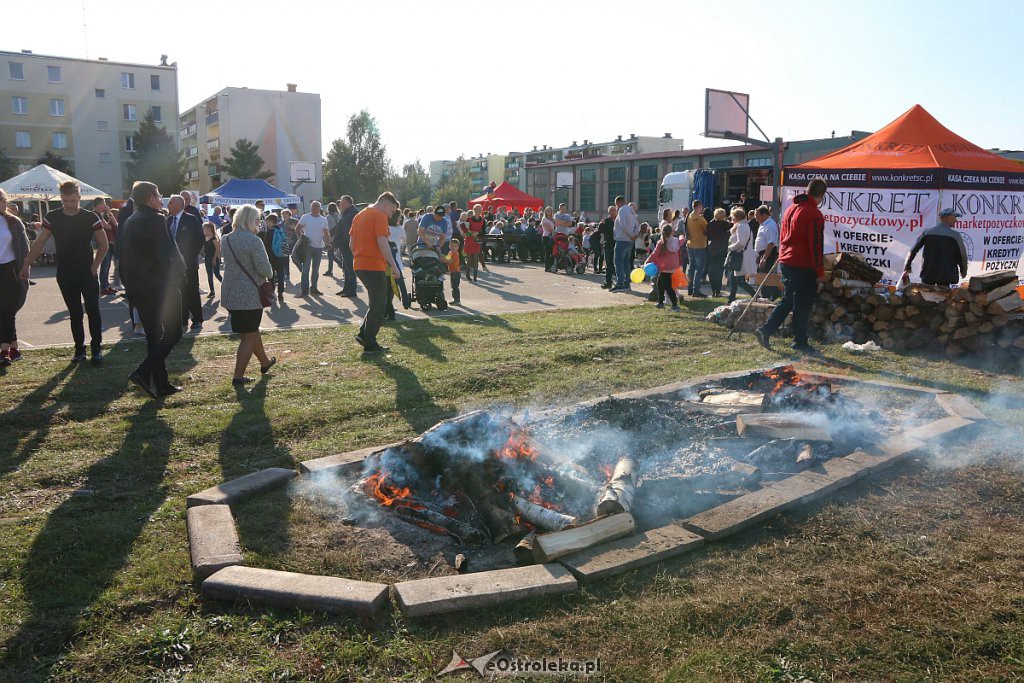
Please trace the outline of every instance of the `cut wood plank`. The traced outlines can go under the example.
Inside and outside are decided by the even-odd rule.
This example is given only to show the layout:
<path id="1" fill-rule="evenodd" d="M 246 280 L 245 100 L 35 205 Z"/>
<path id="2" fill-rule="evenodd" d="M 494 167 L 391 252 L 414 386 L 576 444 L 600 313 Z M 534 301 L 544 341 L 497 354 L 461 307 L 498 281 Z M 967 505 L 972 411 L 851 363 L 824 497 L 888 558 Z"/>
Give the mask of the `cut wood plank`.
<path id="1" fill-rule="evenodd" d="M 1024 302 L 1018 292 L 1015 291 L 1010 294 L 989 304 L 987 308 L 987 312 L 994 315 L 999 315 L 1009 313 L 1017 310 L 1024 306 Z"/>
<path id="2" fill-rule="evenodd" d="M 710 390 L 706 392 L 701 392 L 701 400 L 703 404 L 720 405 L 743 405 L 753 407 L 759 407 L 763 405 L 764 397 L 764 392 L 756 392 L 744 390 L 728 391 L 714 391 Z"/>
<path id="3" fill-rule="evenodd" d="M 776 439 L 798 439 L 806 441 L 819 441 L 832 442 L 832 436 L 826 427 L 822 426 L 820 418 L 794 413 L 760 413 L 756 414 L 743 414 L 736 417 L 737 430 L 738 436 L 758 436 Z"/>
<path id="4" fill-rule="evenodd" d="M 568 568 L 580 582 L 593 581 L 661 561 L 696 549 L 704 545 L 704 538 L 675 524 L 670 524 L 646 532 L 630 535 L 562 558 L 558 561 Z"/>
<path id="5" fill-rule="evenodd" d="M 974 296 L 975 302 L 983 306 L 987 305 L 1017 291 L 1017 281 L 1013 280 L 1002 286 L 990 291 L 977 292 Z"/>
<path id="6" fill-rule="evenodd" d="M 716 540 L 746 528 L 796 505 L 819 488 L 814 482 L 794 476 L 753 492 L 744 495 L 682 521 L 682 525 L 709 540 Z"/>
<path id="7" fill-rule="evenodd" d="M 631 534 L 635 529 L 635 521 L 629 512 L 603 517 L 577 527 L 547 534 L 538 534 L 534 542 L 534 551 L 536 560 L 542 563 L 609 541 Z"/>
<path id="8" fill-rule="evenodd" d="M 971 292 L 991 291 L 1009 282 L 1017 280 L 1016 270 L 1003 270 L 1001 271 L 995 271 L 971 277 L 969 281 L 969 288 Z"/>

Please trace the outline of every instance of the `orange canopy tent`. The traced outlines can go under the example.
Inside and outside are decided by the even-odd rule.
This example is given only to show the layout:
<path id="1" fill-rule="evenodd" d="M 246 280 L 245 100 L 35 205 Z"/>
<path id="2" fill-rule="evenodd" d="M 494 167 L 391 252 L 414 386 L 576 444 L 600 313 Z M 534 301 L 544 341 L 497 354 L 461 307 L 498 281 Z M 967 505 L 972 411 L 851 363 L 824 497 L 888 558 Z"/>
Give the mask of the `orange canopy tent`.
<path id="1" fill-rule="evenodd" d="M 1024 169 L 1021 165 L 977 146 L 945 127 L 917 104 L 894 121 L 872 135 L 841 149 L 814 160 L 785 168 L 783 179 L 783 206 L 784 210 L 813 177 L 822 177 L 830 187 L 821 208 L 825 221 L 825 250 L 858 254 L 884 272 L 884 284 L 895 284 L 901 276 L 907 255 L 922 231 L 937 224 L 939 211 L 951 208 L 963 216 L 956 222 L 968 252 L 969 276 L 996 270 L 1015 269 L 1024 282 Z"/>
<path id="2" fill-rule="evenodd" d="M 529 208 L 535 210 L 541 210 L 544 205 L 543 200 L 532 196 L 520 190 L 516 187 L 505 181 L 491 191 L 471 200 L 467 207 L 471 209 L 475 204 L 480 204 L 485 208 L 493 208 L 506 207 L 520 209 Z"/>

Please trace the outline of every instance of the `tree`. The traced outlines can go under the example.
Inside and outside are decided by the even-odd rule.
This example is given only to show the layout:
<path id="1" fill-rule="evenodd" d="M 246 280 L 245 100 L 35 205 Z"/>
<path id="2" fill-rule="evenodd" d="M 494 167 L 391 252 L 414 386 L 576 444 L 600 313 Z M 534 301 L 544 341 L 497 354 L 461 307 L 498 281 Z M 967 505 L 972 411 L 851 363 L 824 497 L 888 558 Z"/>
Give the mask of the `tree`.
<path id="1" fill-rule="evenodd" d="M 126 191 L 129 191 L 134 181 L 143 180 L 155 183 L 164 194 L 175 192 L 183 188 L 186 182 L 186 163 L 173 137 L 154 122 L 151 111 L 146 114 L 137 133 L 133 136 L 134 148 L 125 170 Z"/>
<path id="2" fill-rule="evenodd" d="M 423 167 L 418 159 L 414 164 L 407 164 L 403 166 L 401 175 L 394 177 L 390 183 L 392 190 L 400 201 L 403 207 L 418 209 L 429 203 L 431 196 L 431 185 L 429 173 Z"/>
<path id="3" fill-rule="evenodd" d="M 436 205 L 455 201 L 462 206 L 467 206 L 469 201 L 474 197 L 473 184 L 467 171 L 459 171 L 452 175 L 445 176 L 440 184 L 431 195 L 431 204 Z"/>
<path id="4" fill-rule="evenodd" d="M 372 201 L 383 190 L 394 175 L 375 119 L 364 109 L 349 118 L 345 140 L 336 139 L 324 161 L 324 179 L 325 195 L 332 197 L 349 194 L 359 201 Z"/>
<path id="5" fill-rule="evenodd" d="M 231 177 L 245 179 L 257 179 L 272 180 L 276 174 L 271 170 L 263 170 L 265 163 L 259 153 L 259 145 L 245 138 L 240 138 L 230 151 L 230 155 L 224 159 L 224 168 Z"/>
<path id="6" fill-rule="evenodd" d="M 35 165 L 44 164 L 60 172 L 74 176 L 74 171 L 71 161 L 51 151 L 47 151 L 35 161 Z"/>
<path id="7" fill-rule="evenodd" d="M 6 153 L 4 149 L 0 148 L 0 182 L 6 181 L 17 174 L 17 164 Z"/>

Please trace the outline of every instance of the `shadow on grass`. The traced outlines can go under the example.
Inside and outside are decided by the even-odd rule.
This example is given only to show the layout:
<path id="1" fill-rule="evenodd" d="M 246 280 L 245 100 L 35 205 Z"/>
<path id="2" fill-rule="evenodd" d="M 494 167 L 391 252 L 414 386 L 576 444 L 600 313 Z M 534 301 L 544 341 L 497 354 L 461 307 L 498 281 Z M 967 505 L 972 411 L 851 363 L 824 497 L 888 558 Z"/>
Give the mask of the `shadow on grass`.
<path id="1" fill-rule="evenodd" d="M 239 408 L 222 434 L 218 450 L 223 482 L 270 466 L 293 467 L 294 460 L 288 448 L 278 444 L 266 407 L 267 392 L 270 375 L 262 375 L 250 391 L 235 387 Z M 243 546 L 268 553 L 286 553 L 290 542 L 288 518 L 291 510 L 291 496 L 273 491 L 259 495 L 259 515 L 240 515 L 235 518 Z"/>
<path id="2" fill-rule="evenodd" d="M 460 344 L 465 340 L 448 325 L 438 324 L 430 320 L 424 320 L 410 323 L 396 324 L 392 323 L 389 327 L 395 332 L 398 344 L 405 348 L 412 350 L 432 360 L 447 361 L 445 354 L 435 341 L 435 338 L 440 338 L 449 343 Z"/>
<path id="3" fill-rule="evenodd" d="M 433 397 L 421 384 L 415 372 L 384 357 L 373 358 L 370 362 L 377 367 L 395 383 L 396 401 L 397 410 L 413 431 L 419 433 L 434 425 L 440 420 L 455 415 L 454 411 L 444 409 L 435 402 Z"/>
<path id="4" fill-rule="evenodd" d="M 127 418 L 129 426 L 119 450 L 89 467 L 82 488 L 94 492 L 90 495 L 73 495 L 51 513 L 34 541 L 22 568 L 20 580 L 28 613 L 18 631 L 4 643 L 0 671 L 18 681 L 45 679 L 60 655 L 77 633 L 78 622 L 124 566 L 135 542 L 149 518 L 167 497 L 163 481 L 173 436 L 172 430 L 158 413 L 159 405 L 148 401 L 137 413 Z"/>

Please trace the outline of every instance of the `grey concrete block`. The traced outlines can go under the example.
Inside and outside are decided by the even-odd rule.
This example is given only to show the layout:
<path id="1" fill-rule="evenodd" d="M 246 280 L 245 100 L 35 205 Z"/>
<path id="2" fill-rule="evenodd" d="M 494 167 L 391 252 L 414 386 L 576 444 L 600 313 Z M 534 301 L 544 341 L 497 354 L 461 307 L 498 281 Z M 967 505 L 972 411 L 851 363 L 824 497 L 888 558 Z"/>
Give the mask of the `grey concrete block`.
<path id="1" fill-rule="evenodd" d="M 578 589 L 577 581 L 568 570 L 557 564 L 551 563 L 453 576 L 431 578 L 402 582 L 394 585 L 394 591 L 400 610 L 408 617 L 421 617 L 497 605 L 524 599 L 568 593 Z"/>
<path id="2" fill-rule="evenodd" d="M 950 416 L 954 416 L 974 421 L 985 421 L 989 418 L 978 409 L 969 401 L 964 397 L 958 394 L 945 393 L 936 395 L 936 401 Z"/>
<path id="3" fill-rule="evenodd" d="M 973 426 L 977 424 L 975 421 L 956 416 L 950 416 L 920 426 L 910 430 L 904 434 L 909 438 L 921 441 L 937 440 L 953 434 L 955 432 L 964 428 Z"/>
<path id="4" fill-rule="evenodd" d="M 791 479 L 799 485 L 805 485 L 810 491 L 801 499 L 801 503 L 811 502 L 822 498 L 847 485 L 867 475 L 870 470 L 869 464 L 864 459 L 865 453 L 858 451 L 848 456 L 827 460 L 793 476 Z"/>
<path id="5" fill-rule="evenodd" d="M 776 515 L 804 501 L 815 493 L 819 488 L 815 482 L 794 476 L 739 497 L 686 519 L 681 522 L 682 526 L 710 540 L 719 539 L 749 527 L 758 522 Z"/>
<path id="6" fill-rule="evenodd" d="M 304 474 L 311 474 L 334 470 L 347 474 L 358 474 L 362 469 L 365 459 L 398 444 L 394 443 L 381 446 L 374 446 L 344 453 L 336 454 L 300 462 L 299 467 L 300 472 Z"/>
<path id="7" fill-rule="evenodd" d="M 834 382 L 857 383 L 902 391 L 917 392 L 927 394 L 938 394 L 945 393 L 943 390 L 920 386 L 866 379 L 852 376 L 834 374 L 800 369 L 801 374 L 811 377 L 817 377 Z"/>
<path id="8" fill-rule="evenodd" d="M 597 580 L 661 561 L 696 549 L 704 545 L 704 538 L 675 524 L 665 526 L 629 536 L 560 558 L 559 562 L 567 567 L 579 581 L 585 582 Z"/>
<path id="9" fill-rule="evenodd" d="M 201 592 L 204 596 L 222 600 L 351 615 L 366 618 L 372 617 L 388 605 L 388 585 L 328 576 L 312 575 L 240 566 L 225 568 L 206 579 L 201 586 Z"/>
<path id="10" fill-rule="evenodd" d="M 191 508 L 186 511 L 186 524 L 190 547 L 191 565 L 195 576 L 201 580 L 226 567 L 243 564 L 243 557 L 230 508 L 226 505 L 204 505 Z"/>
<path id="11" fill-rule="evenodd" d="M 197 505 L 230 504 L 244 500 L 264 490 L 281 485 L 297 475 L 294 470 L 274 467 L 251 473 L 186 497 L 187 507 L 192 507 Z"/>

